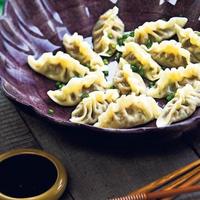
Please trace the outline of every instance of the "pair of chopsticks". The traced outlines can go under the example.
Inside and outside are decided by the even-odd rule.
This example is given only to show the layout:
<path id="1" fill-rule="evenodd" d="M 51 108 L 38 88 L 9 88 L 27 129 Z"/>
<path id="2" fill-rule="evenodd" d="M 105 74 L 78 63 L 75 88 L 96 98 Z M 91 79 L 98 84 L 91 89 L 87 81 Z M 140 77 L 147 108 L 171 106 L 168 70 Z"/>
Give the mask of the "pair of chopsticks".
<path id="1" fill-rule="evenodd" d="M 126 196 L 124 197 L 114 198 L 109 200 L 152 200 L 159 199 L 163 198 L 163 200 L 171 200 L 177 196 L 178 195 L 185 193 L 200 191 L 200 185 L 194 185 L 200 181 L 200 160 L 198 160 L 188 165 L 169 174 L 137 190 L 132 192 Z M 162 190 L 156 191 L 157 190 L 161 188 L 162 186 Z"/>

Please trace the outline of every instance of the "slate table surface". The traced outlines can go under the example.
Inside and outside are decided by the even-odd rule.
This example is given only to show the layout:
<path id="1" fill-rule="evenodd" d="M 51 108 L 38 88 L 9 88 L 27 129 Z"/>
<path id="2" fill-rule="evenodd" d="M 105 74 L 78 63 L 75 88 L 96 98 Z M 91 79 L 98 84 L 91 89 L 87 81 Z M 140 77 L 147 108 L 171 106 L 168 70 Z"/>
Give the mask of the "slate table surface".
<path id="1" fill-rule="evenodd" d="M 1 89 L 0 92 L 0 153 L 13 149 L 20 148 L 35 148 L 42 149 L 57 156 L 62 162 L 66 168 L 69 174 L 69 183 L 66 191 L 60 200 L 103 200 L 109 197 L 123 195 L 187 164 L 200 158 L 200 127 L 184 134 L 181 138 L 161 144 L 157 142 L 147 144 L 143 143 L 121 141 L 121 143 L 110 138 L 93 136 L 87 133 L 79 132 L 69 129 L 59 127 L 41 119 L 35 114 L 26 108 L 7 99 Z M 200 192 L 192 194 L 184 195 L 177 198 L 179 200 L 200 200 Z M 0 0 L 0 14 L 2 9 L 3 0 Z"/>

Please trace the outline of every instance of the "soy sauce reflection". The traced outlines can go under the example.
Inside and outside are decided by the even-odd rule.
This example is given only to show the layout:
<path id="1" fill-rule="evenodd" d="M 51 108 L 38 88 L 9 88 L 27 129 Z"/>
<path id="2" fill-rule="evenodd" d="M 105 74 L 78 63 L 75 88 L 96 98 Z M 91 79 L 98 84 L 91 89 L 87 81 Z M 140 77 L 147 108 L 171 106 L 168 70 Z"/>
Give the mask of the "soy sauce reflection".
<path id="1" fill-rule="evenodd" d="M 41 156 L 28 154 L 23 154 L 21 155 L 14 156 L 5 160 L 0 163 L 0 192 L 5 195 L 12 197 L 19 198 L 23 198 L 36 196 L 41 194 L 48 190 L 55 182 L 57 177 L 57 172 L 56 168 L 51 161 Z"/>

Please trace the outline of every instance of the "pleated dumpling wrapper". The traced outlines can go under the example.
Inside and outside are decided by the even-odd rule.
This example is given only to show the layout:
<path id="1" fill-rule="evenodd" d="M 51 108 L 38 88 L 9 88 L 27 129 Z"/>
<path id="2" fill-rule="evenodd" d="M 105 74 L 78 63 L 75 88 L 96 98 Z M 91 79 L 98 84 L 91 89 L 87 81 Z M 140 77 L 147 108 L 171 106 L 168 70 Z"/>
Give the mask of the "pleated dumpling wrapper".
<path id="1" fill-rule="evenodd" d="M 104 76 L 103 72 L 99 71 L 94 71 L 96 72 L 91 72 L 87 75 L 85 77 L 79 78 L 73 78 L 64 86 L 61 89 L 53 91 L 51 90 L 47 92 L 48 96 L 55 102 L 60 105 L 65 106 L 73 106 L 78 104 L 84 96 L 90 92 L 98 90 L 103 90 L 107 88 L 108 86 L 108 84 L 105 79 Z"/>
<path id="2" fill-rule="evenodd" d="M 196 32 L 194 31 L 190 28 L 184 29 L 179 26 L 176 25 L 176 30 L 178 37 L 179 41 L 182 45 L 182 47 L 188 50 L 191 54 L 191 61 L 194 63 L 200 63 L 200 35 Z"/>
<path id="3" fill-rule="evenodd" d="M 83 65 L 87 66 L 89 69 L 94 71 L 95 70 L 101 69 L 104 65 L 102 58 L 95 52 L 94 52 L 89 44 L 85 41 L 84 42 L 83 36 L 79 35 L 77 34 L 79 33 L 74 33 L 72 36 L 67 34 L 64 35 L 63 40 L 63 44 L 68 54 L 69 54 L 74 58 L 78 60 Z"/>
<path id="4" fill-rule="evenodd" d="M 114 84 L 114 85 L 120 92 L 120 94 L 129 94 L 133 92 L 134 93 L 137 95 L 144 94 L 146 93 L 146 86 L 141 76 L 137 73 L 132 71 L 130 64 L 125 60 L 122 58 L 120 58 L 119 66 L 119 70 L 113 80 Z"/>
<path id="5" fill-rule="evenodd" d="M 115 102 L 118 97 L 119 99 L 119 93 L 117 89 L 109 89 L 105 91 L 96 91 L 92 92 L 85 98 L 80 102 L 72 113 L 70 121 L 77 123 L 88 124 L 94 124 L 97 120 L 100 114 L 101 114 L 106 110 L 108 106 L 111 102 Z"/>
<path id="6" fill-rule="evenodd" d="M 156 118 L 158 118 L 160 114 L 162 109 L 161 109 L 153 98 L 144 95 L 136 96 L 133 94 L 126 96 L 127 95 L 122 95 L 115 103 L 111 103 L 108 107 L 106 111 L 99 116 L 98 121 L 94 126 L 104 128 L 127 128 L 134 127 L 136 126 L 145 124 L 151 121 Z"/>
<path id="7" fill-rule="evenodd" d="M 182 47 L 181 43 L 177 42 L 174 40 L 170 40 L 168 41 L 163 41 L 160 43 L 153 43 L 153 44 L 150 49 L 143 45 L 143 47 L 147 52 L 151 54 L 152 58 L 159 64 L 163 67 L 166 68 L 177 68 L 181 66 L 186 67 L 190 62 L 190 52 Z"/>
<path id="8" fill-rule="evenodd" d="M 144 44 L 148 46 L 148 43 L 151 42 L 160 42 L 164 40 L 169 39 L 175 35 L 176 34 L 175 25 L 179 25 L 180 27 L 184 27 L 188 20 L 187 18 L 183 17 L 173 17 L 172 19 L 171 17 L 168 21 L 160 20 L 150 22 L 146 22 L 142 25 L 135 29 L 134 40 L 136 43 L 140 44 Z"/>
<path id="9" fill-rule="evenodd" d="M 99 19 L 96 24 L 95 24 L 92 32 L 94 49 L 99 55 L 109 57 L 113 55 L 116 50 L 117 40 L 118 38 L 122 37 L 122 35 L 124 32 L 124 25 L 120 18 L 117 16 L 119 11 L 119 9 L 115 6 L 114 8 L 109 10 L 99 17 Z"/>
<path id="10" fill-rule="evenodd" d="M 200 106 L 200 88 L 197 88 L 197 89 L 193 87 L 189 84 L 188 84 L 182 88 L 178 89 L 176 93 L 174 98 L 166 104 L 158 119 L 156 123 L 157 127 L 162 127 L 170 125 L 172 123 L 180 121 L 185 119 L 189 117 L 195 112 L 196 108 Z"/>
<path id="11" fill-rule="evenodd" d="M 49 53 L 45 53 L 37 60 L 32 56 L 28 56 L 28 63 L 31 68 L 35 71 L 53 80 L 60 81 L 65 83 L 69 81 L 71 78 L 76 77 L 82 77 L 86 75 L 89 71 L 90 70 L 86 67 L 80 64 L 80 62 L 76 60 L 69 55 L 60 51 L 55 54 L 54 56 L 50 51 Z"/>
<path id="12" fill-rule="evenodd" d="M 154 86 L 147 91 L 147 94 L 155 98 L 163 98 L 167 96 L 169 94 L 167 93 L 175 92 L 178 88 L 182 87 L 188 83 L 192 84 L 194 81 L 199 80 L 200 80 L 200 63 L 198 64 L 190 64 L 184 68 L 185 67 L 174 68 L 168 69 L 168 68 L 161 72 L 160 77 L 160 79 L 156 82 Z"/>
<path id="13" fill-rule="evenodd" d="M 143 76 L 152 81 L 159 79 L 159 75 L 162 70 L 161 66 L 154 61 L 149 53 L 148 53 L 138 44 L 134 42 L 128 42 L 130 43 L 126 43 L 124 47 L 121 48 L 122 52 L 122 58 L 123 58 L 130 64 L 138 68 L 140 68 L 144 71 L 144 75 Z"/>

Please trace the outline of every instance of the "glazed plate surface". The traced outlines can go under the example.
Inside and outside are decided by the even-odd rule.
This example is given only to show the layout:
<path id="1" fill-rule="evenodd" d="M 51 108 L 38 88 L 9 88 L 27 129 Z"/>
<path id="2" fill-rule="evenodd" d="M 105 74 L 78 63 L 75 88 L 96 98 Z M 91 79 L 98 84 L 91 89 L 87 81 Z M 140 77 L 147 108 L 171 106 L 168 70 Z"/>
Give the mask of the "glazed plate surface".
<path id="1" fill-rule="evenodd" d="M 65 33 L 71 34 L 77 32 L 85 37 L 91 36 L 92 28 L 100 15 L 109 9 L 116 5 L 120 11 L 119 15 L 125 24 L 126 31 L 132 30 L 145 22 L 160 19 L 168 19 L 174 16 L 186 16 L 189 20 L 187 26 L 200 31 L 200 5 L 199 0 L 129 0 L 72 0 L 33 0 L 29 1 L 25 0 L 8 0 L 5 7 L 4 14 L 0 19 L 0 68 L 1 86 L 6 95 L 10 98 L 24 105 L 28 106 L 41 116 L 53 122 L 63 126 L 74 127 L 80 127 L 95 133 L 101 133 L 127 135 L 127 134 L 132 136 L 140 134 L 156 135 L 165 134 L 178 134 L 184 131 L 197 127 L 200 123 L 200 108 L 188 119 L 163 128 L 157 128 L 154 121 L 143 126 L 129 129 L 102 129 L 87 125 L 81 125 L 68 122 L 73 108 L 59 106 L 52 102 L 47 95 L 48 89 L 55 89 L 55 81 L 51 81 L 31 70 L 27 64 L 27 55 L 33 55 L 38 58 L 42 53 L 57 50 L 62 47 L 62 38 Z M 55 111 L 53 115 L 48 114 L 49 107 Z"/>

